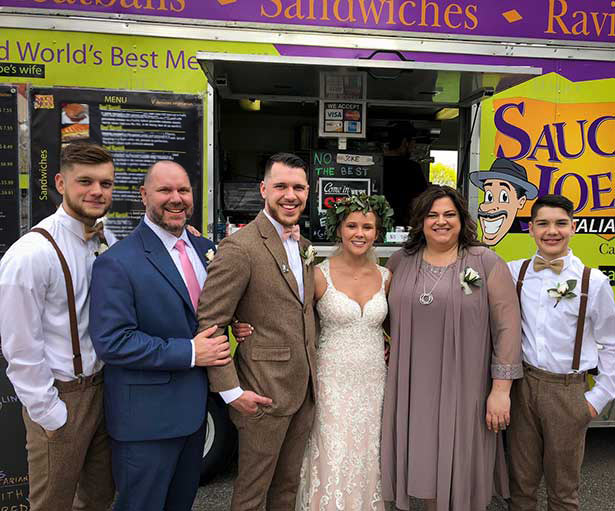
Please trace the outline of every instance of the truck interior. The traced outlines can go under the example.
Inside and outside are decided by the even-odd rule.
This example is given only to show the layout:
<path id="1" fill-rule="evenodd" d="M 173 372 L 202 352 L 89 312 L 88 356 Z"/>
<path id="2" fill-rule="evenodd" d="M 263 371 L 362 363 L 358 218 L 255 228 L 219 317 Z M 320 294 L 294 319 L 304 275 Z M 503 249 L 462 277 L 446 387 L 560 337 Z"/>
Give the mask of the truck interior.
<path id="1" fill-rule="evenodd" d="M 404 156 L 416 163 L 407 172 L 422 172 L 427 181 L 438 182 L 436 176 L 430 176 L 430 164 L 442 150 L 453 160 L 454 174 L 448 177 L 450 185 L 462 184 L 469 165 L 469 144 L 477 125 L 478 108 L 474 108 L 483 98 L 522 82 L 539 73 L 540 69 L 526 67 L 477 66 L 425 63 L 406 60 L 400 52 L 376 52 L 367 59 L 345 59 L 302 57 L 289 58 L 277 56 L 198 52 L 197 57 L 213 91 L 213 112 L 209 124 L 208 161 L 214 165 L 208 172 L 213 178 L 213 195 L 210 199 L 212 226 L 218 242 L 231 229 L 251 221 L 263 205 L 258 189 L 267 157 L 276 152 L 293 152 L 312 165 L 314 151 L 327 150 L 376 155 L 390 154 L 395 151 L 400 135 L 410 143 Z M 322 117 L 321 100 L 331 99 L 331 89 L 323 85 L 324 76 L 359 76 L 362 90 L 353 97 L 334 99 L 365 102 L 364 136 L 322 136 Z M 384 193 L 391 202 L 400 200 L 389 195 L 404 188 L 406 182 L 400 172 L 388 172 L 385 160 L 381 190 L 372 188 L 373 192 Z M 303 234 L 310 238 L 310 208 L 316 207 L 313 186 L 310 200 L 300 222 Z M 400 208 L 410 208 L 409 198 Z M 406 225 L 398 225 L 398 230 L 403 230 Z"/>

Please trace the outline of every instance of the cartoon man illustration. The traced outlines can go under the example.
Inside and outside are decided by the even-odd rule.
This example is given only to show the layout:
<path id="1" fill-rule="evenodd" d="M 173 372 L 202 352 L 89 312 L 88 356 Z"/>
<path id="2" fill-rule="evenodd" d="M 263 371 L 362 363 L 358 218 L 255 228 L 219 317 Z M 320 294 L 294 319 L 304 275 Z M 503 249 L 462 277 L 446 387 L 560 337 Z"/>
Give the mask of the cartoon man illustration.
<path id="1" fill-rule="evenodd" d="M 528 180 L 526 171 L 524 167 L 506 158 L 498 158 L 493 163 L 488 171 L 477 171 L 470 173 L 470 181 L 476 186 L 484 191 L 484 200 L 478 207 L 478 217 L 483 234 L 482 241 L 489 246 L 493 246 L 503 239 L 513 225 L 518 211 L 523 208 L 527 200 L 532 200 L 538 196 L 538 188 Z"/>

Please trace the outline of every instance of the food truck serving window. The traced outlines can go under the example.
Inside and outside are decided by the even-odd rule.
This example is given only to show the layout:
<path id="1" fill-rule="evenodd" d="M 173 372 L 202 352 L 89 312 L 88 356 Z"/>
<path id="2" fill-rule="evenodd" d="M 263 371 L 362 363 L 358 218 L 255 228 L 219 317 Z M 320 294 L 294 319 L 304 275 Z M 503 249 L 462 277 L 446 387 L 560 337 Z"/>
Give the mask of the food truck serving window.
<path id="1" fill-rule="evenodd" d="M 198 52 L 197 57 L 210 85 L 208 136 L 210 190 L 208 218 L 217 241 L 253 219 L 263 205 L 258 188 L 267 158 L 277 152 L 296 153 L 310 165 L 310 201 L 300 221 L 302 233 L 316 243 L 327 243 L 323 222 L 325 211 L 345 195 L 362 192 L 385 195 L 395 210 L 396 231 L 385 238 L 390 244 L 402 241 L 407 228 L 412 199 L 427 186 L 432 150 L 457 151 L 462 167 L 463 148 L 469 137 L 469 123 L 460 121 L 480 98 L 529 79 L 541 71 L 535 68 L 424 63 L 404 60 L 400 54 L 378 56 L 395 60 L 316 58 Z"/>

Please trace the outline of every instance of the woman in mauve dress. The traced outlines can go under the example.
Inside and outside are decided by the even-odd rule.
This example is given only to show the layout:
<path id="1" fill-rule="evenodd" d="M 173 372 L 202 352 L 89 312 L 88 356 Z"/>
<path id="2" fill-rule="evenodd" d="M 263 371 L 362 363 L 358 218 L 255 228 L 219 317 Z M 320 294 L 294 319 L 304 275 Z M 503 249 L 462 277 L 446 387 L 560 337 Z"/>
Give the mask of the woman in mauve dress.
<path id="1" fill-rule="evenodd" d="M 510 423 L 510 404 L 509 393 L 513 379 L 522 377 L 520 311 L 513 281 L 504 260 L 477 241 L 475 223 L 469 215 L 464 198 L 454 189 L 444 186 L 432 186 L 418 198 L 413 215 L 409 240 L 405 247 L 391 257 L 387 266 L 393 271 L 389 300 L 392 347 L 386 385 L 382 434 L 382 483 L 384 500 L 393 502 L 398 510 L 409 510 L 411 498 L 423 499 L 427 511 L 484 511 L 495 493 L 508 497 L 508 480 L 500 431 Z"/>

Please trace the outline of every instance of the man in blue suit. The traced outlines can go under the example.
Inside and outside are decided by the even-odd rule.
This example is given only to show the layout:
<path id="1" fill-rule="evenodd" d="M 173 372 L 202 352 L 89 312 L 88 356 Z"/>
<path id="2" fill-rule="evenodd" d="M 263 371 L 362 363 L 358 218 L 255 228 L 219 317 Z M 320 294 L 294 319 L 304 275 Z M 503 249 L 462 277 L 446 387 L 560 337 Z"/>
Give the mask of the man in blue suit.
<path id="1" fill-rule="evenodd" d="M 208 384 L 205 366 L 225 365 L 231 359 L 226 336 L 215 336 L 216 327 L 211 328 L 196 335 L 198 324 L 195 312 L 200 292 L 207 275 L 207 265 L 214 253 L 214 243 L 192 235 L 184 228 L 193 211 L 192 189 L 185 169 L 172 161 L 161 161 L 149 169 L 140 191 L 147 213 L 133 233 L 97 258 L 93 266 L 90 312 L 90 331 L 96 352 L 105 363 L 105 416 L 111 441 L 113 477 L 119 494 L 114 511 L 190 511 L 197 490 L 204 439 Z"/>

